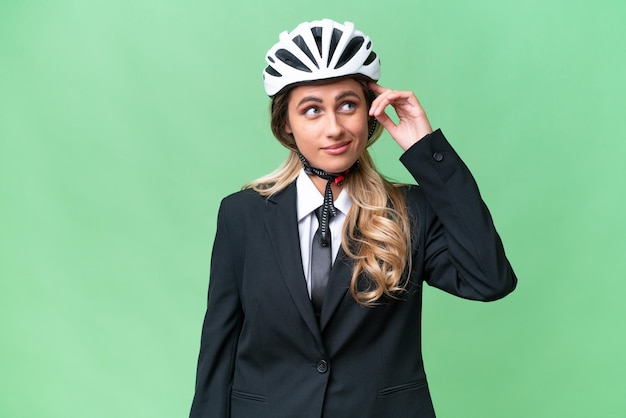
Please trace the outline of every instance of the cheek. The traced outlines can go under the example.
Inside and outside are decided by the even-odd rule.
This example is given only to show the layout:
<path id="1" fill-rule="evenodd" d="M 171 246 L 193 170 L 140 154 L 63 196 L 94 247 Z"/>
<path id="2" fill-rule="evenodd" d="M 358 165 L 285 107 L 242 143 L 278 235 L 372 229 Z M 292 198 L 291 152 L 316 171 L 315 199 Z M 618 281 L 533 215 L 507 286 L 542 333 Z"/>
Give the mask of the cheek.
<path id="1" fill-rule="evenodd" d="M 292 131 L 292 136 L 294 140 L 294 142 L 296 146 L 299 150 L 306 149 L 308 144 L 309 142 L 311 142 L 306 140 L 306 135 L 299 129 L 294 130 L 296 131 Z"/>
<path id="2" fill-rule="evenodd" d="M 292 134 L 297 143 L 305 145 L 316 141 L 322 134 L 320 123 L 309 122 L 307 123 L 297 123 L 292 126 Z"/>
<path id="3" fill-rule="evenodd" d="M 367 117 L 362 117 L 364 118 L 359 118 L 358 122 L 355 123 L 353 131 L 359 138 L 361 140 L 367 141 L 369 132 L 369 121 Z"/>

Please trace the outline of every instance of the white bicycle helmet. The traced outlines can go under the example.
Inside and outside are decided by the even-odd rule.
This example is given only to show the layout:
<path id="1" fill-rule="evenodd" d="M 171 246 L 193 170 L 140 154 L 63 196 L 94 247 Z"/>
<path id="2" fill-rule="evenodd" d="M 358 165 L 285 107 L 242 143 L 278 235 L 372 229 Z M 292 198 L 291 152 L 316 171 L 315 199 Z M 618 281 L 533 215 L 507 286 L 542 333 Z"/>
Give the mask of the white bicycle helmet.
<path id="1" fill-rule="evenodd" d="M 263 77 L 266 93 L 270 96 L 274 96 L 286 87 L 299 83 L 336 78 L 351 75 L 363 75 L 374 81 L 378 81 L 380 74 L 380 61 L 377 55 L 372 51 L 372 42 L 368 36 L 354 28 L 354 24 L 350 22 L 341 24 L 329 19 L 301 23 L 291 32 L 282 32 L 279 36 L 279 42 L 268 51 L 266 58 L 268 65 L 263 72 Z"/>

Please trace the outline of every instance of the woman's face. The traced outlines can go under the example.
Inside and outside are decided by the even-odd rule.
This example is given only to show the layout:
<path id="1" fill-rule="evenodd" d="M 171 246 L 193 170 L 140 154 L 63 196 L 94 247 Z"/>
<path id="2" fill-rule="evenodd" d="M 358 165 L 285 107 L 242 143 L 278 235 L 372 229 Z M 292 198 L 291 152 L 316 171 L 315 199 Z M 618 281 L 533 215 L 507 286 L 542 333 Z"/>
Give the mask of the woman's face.
<path id="1" fill-rule="evenodd" d="M 285 131 L 294 137 L 298 150 L 306 159 L 310 165 L 330 173 L 339 173 L 349 169 L 360 156 L 366 146 L 368 137 L 368 108 L 362 84 L 353 79 L 345 79 L 327 84 L 305 85 L 296 87 L 291 91 L 288 106 L 288 114 Z"/>

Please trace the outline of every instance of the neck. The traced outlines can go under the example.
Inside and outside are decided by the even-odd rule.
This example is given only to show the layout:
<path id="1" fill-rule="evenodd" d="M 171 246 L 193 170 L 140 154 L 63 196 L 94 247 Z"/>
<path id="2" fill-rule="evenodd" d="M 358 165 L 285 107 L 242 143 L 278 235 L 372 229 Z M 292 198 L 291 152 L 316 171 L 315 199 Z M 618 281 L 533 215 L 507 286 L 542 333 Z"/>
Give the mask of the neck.
<path id="1" fill-rule="evenodd" d="M 328 206 L 332 207 L 332 215 L 335 215 L 335 210 L 332 204 L 341 191 L 344 181 L 348 175 L 359 168 L 359 160 L 355 161 L 352 166 L 341 173 L 332 174 L 328 173 L 321 169 L 309 166 L 305 158 L 302 154 L 298 153 L 298 156 L 302 163 L 306 174 L 310 177 L 318 190 L 324 197 L 324 213 L 328 214 Z"/>
<path id="2" fill-rule="evenodd" d="M 325 190 L 328 180 L 323 179 L 315 175 L 308 174 L 308 176 L 322 196 L 325 194 Z M 331 190 L 333 194 L 333 201 L 335 201 L 339 195 L 344 186 L 340 185 L 333 183 L 331 186 Z"/>

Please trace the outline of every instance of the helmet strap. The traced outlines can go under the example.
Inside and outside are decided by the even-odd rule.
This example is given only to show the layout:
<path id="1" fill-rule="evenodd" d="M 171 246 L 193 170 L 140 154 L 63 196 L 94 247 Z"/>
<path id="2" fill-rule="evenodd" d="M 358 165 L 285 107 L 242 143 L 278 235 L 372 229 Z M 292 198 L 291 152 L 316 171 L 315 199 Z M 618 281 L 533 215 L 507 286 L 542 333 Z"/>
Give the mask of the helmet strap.
<path id="1" fill-rule="evenodd" d="M 333 204 L 332 185 L 334 183 L 339 186 L 341 186 L 346 177 L 358 169 L 360 165 L 358 159 L 348 170 L 336 175 L 328 173 L 320 169 L 310 166 L 303 155 L 298 152 L 298 156 L 303 166 L 305 173 L 309 175 L 314 175 L 328 181 L 327 182 L 325 189 L 321 220 L 320 221 L 320 229 L 322 245 L 329 245 L 328 238 L 328 228 L 329 220 L 337 214 L 337 210 Z"/>
<path id="2" fill-rule="evenodd" d="M 378 122 L 376 118 L 372 117 L 370 122 L 371 126 L 368 133 L 368 142 L 372 138 L 376 129 Z"/>
<path id="3" fill-rule="evenodd" d="M 368 141 L 372 138 L 376 129 L 378 122 L 376 118 L 372 116 L 368 124 L 369 124 Z M 368 100 L 370 108 L 372 106 L 371 105 L 375 99 L 376 95 L 372 90 L 368 88 Z"/>

